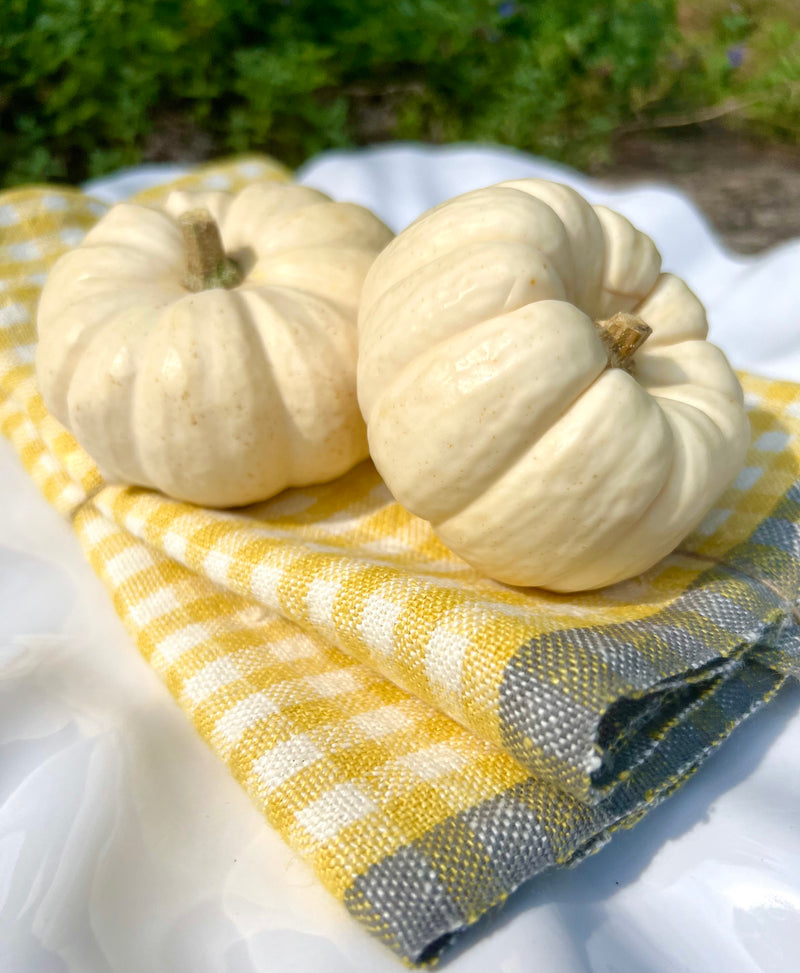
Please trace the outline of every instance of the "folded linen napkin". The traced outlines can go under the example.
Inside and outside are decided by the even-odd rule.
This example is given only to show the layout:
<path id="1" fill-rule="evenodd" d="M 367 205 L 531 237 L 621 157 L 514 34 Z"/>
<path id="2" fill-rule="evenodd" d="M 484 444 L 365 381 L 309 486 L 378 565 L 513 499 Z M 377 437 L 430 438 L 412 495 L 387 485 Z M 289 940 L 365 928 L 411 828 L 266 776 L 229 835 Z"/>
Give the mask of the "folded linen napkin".
<path id="1" fill-rule="evenodd" d="M 595 848 L 616 827 L 629 825 L 679 784 L 740 720 L 773 694 L 787 673 L 800 671 L 796 606 L 800 565 L 798 475 L 800 387 L 745 377 L 754 439 L 744 472 L 682 550 L 636 580 L 599 592 L 570 597 L 505 587 L 482 578 L 438 543 L 427 527 L 397 506 L 368 462 L 332 484 L 294 491 L 236 514 L 208 511 L 137 489 L 105 486 L 90 459 L 43 407 L 32 372 L 35 303 L 48 266 L 90 226 L 105 207 L 78 193 L 51 188 L 12 191 L 0 200 L 0 424 L 48 499 L 69 518 L 137 644 L 204 735 L 288 842 L 313 864 L 321 879 L 372 932 L 409 960 L 433 958 L 450 935 L 505 898 L 521 881 L 549 866 L 573 861 Z M 181 184 L 238 188 L 249 179 L 288 175 L 269 161 L 250 159 L 197 171 Z"/>

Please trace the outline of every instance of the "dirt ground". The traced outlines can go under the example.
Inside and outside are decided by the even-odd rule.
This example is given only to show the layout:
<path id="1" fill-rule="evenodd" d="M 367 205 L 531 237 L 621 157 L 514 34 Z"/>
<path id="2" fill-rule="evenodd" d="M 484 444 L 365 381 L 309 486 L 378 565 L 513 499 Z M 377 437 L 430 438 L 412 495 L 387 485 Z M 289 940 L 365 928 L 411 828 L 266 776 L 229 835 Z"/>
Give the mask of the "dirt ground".
<path id="1" fill-rule="evenodd" d="M 617 146 L 617 159 L 614 165 L 594 174 L 607 182 L 660 181 L 675 185 L 691 196 L 708 217 L 729 247 L 742 253 L 753 253 L 800 234 L 800 148 L 766 146 L 723 130 L 709 127 L 675 131 L 667 135 L 629 136 Z"/>

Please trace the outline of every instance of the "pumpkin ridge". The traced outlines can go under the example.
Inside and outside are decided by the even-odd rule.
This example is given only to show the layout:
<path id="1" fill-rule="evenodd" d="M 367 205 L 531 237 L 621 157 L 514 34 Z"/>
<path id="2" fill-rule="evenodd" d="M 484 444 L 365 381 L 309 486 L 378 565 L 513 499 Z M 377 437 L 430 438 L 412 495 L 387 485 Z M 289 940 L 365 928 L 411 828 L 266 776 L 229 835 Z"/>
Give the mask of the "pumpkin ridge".
<path id="1" fill-rule="evenodd" d="M 110 322 L 99 320 L 83 329 L 77 341 L 72 344 L 58 367 L 59 380 L 57 384 L 64 387 L 60 396 L 54 396 L 48 387 L 46 397 L 43 392 L 43 399 L 47 407 L 60 422 L 69 428 L 73 425 L 70 416 L 70 391 L 75 378 L 76 365 L 84 353 L 90 346 L 94 336 L 108 326 Z M 37 347 L 37 358 L 41 363 L 42 353 Z"/>
<path id="2" fill-rule="evenodd" d="M 444 275 L 453 264 L 453 254 L 460 254 L 462 260 L 480 260 L 485 250 L 487 254 L 494 250 L 493 260 L 500 260 L 499 248 L 506 250 L 505 262 L 491 268 L 485 279 L 472 277 L 469 292 L 462 293 L 458 303 L 467 304 L 473 301 L 495 307 L 492 311 L 481 310 L 476 318 L 465 326 L 460 323 L 466 319 L 466 308 L 463 317 L 452 322 L 452 330 L 440 335 L 434 340 L 428 340 L 422 328 L 413 339 L 407 336 L 402 355 L 403 360 L 433 349 L 462 331 L 467 331 L 483 322 L 511 313 L 525 306 L 545 300 L 561 300 L 569 304 L 560 276 L 551 264 L 554 280 L 562 290 L 558 296 L 540 293 L 536 300 L 523 299 L 509 307 L 509 297 L 522 285 L 523 289 L 533 274 L 540 274 L 535 262 L 545 263 L 546 259 L 539 250 L 530 245 L 516 241 L 482 241 L 468 243 L 438 257 L 418 270 L 395 282 L 375 301 L 368 315 L 359 314 L 360 359 L 380 354 L 384 346 L 392 347 L 392 328 L 386 324 L 397 318 L 396 305 L 401 303 L 405 306 L 423 303 L 433 284 L 422 275 Z M 504 294 L 493 295 L 494 281 L 517 257 L 524 268 L 515 276 L 511 276 Z M 362 381 L 360 399 L 366 408 L 373 388 Z M 432 300 L 431 314 L 438 317 L 439 309 Z M 422 278 L 413 289 L 409 283 L 415 277 Z M 371 327 L 362 332 L 362 324 L 368 320 Z M 419 321 L 419 313 L 413 317 Z M 373 402 L 367 411 L 375 407 Z M 400 357 L 393 356 L 398 363 Z"/>
<path id="3" fill-rule="evenodd" d="M 659 501 L 670 487 L 677 457 L 677 444 L 683 443 L 683 438 L 676 434 L 670 414 L 659 404 L 659 409 L 665 417 L 670 428 L 672 445 L 671 454 L 671 461 L 661 490 L 656 494 L 637 520 L 630 525 L 616 546 L 622 547 L 634 537 Z M 691 518 L 683 520 L 679 527 L 675 528 L 669 538 L 660 545 L 662 551 L 657 560 L 661 560 L 675 550 L 677 545 L 694 530 L 706 512 L 705 508 L 700 504 L 701 509 Z M 712 417 L 694 405 L 677 400 L 669 400 L 687 410 L 691 410 L 711 422 L 719 432 L 722 441 L 724 434 Z M 630 570 L 624 565 L 617 570 L 617 576 L 609 580 L 605 575 L 601 585 L 594 585 L 601 588 L 616 583 L 630 577 Z M 590 562 L 581 568 L 581 574 L 590 575 L 604 559 L 605 552 L 601 549 Z M 567 569 L 559 575 L 548 580 L 548 585 L 555 585 L 554 590 L 558 590 L 557 586 L 560 578 L 574 572 L 574 569 Z M 734 463 L 735 468 L 728 479 L 727 488 L 735 477 L 740 467 Z"/>
<path id="4" fill-rule="evenodd" d="M 548 417 L 548 427 L 534 440 L 524 438 L 528 433 L 521 429 L 515 448 L 504 454 L 503 464 L 496 463 L 492 475 L 479 482 L 472 497 L 460 504 L 451 506 L 446 518 L 428 518 L 435 527 L 461 514 L 482 492 L 491 488 L 511 467 L 517 463 L 528 450 L 533 448 L 548 431 L 564 417 L 607 369 L 605 348 L 587 316 L 568 302 L 552 302 L 553 304 L 566 303 L 586 320 L 587 338 L 602 348 L 602 363 L 595 374 L 586 377 L 586 385 L 563 406 L 558 413 Z M 453 339 L 498 322 L 516 312 L 510 311 L 492 318 L 479 320 L 469 327 L 453 335 L 449 335 L 409 361 L 400 369 L 394 373 L 390 381 L 373 403 L 370 415 L 370 422 L 377 413 L 384 398 L 403 381 L 423 357 L 440 353 Z M 523 311 L 524 306 L 515 310 Z"/>
<path id="5" fill-rule="evenodd" d="M 603 243 L 603 269 L 599 296 L 600 304 L 598 316 L 607 317 L 618 311 L 631 311 L 637 305 L 648 298 L 660 280 L 662 262 L 660 253 L 652 240 L 640 231 L 623 215 L 603 205 L 597 204 L 592 206 L 601 226 Z M 621 276 L 626 279 L 633 275 L 638 281 L 638 288 L 630 291 L 608 285 Z M 639 260 L 631 260 L 626 267 L 623 255 L 637 248 L 636 255 Z M 608 295 L 624 302 L 619 306 L 604 299 Z M 649 282 L 642 293 L 640 292 L 642 275 Z M 618 234 L 625 233 L 625 239 L 621 246 Z M 655 260 L 655 268 L 645 266 Z"/>
<path id="6" fill-rule="evenodd" d="M 604 248 L 602 227 L 593 207 L 573 188 L 563 183 L 536 178 L 504 181 L 500 186 L 516 189 L 545 203 L 552 209 L 564 227 L 572 254 L 575 287 L 572 295 L 573 303 L 594 318 L 598 292 L 602 282 Z M 586 260 L 587 237 L 600 248 L 599 259 Z"/>
<path id="7" fill-rule="evenodd" d="M 275 424 L 281 431 L 283 442 L 282 448 L 278 451 L 281 457 L 291 456 L 292 460 L 285 464 L 284 475 L 262 488 L 253 487 L 253 498 L 244 500 L 245 504 L 259 501 L 266 492 L 273 496 L 293 484 L 292 467 L 293 455 L 286 430 L 290 424 L 290 417 L 275 372 L 275 366 L 268 348 L 264 342 L 264 331 L 259 325 L 247 298 L 241 287 L 231 292 L 230 296 L 240 312 L 235 316 L 244 340 L 253 357 L 248 358 L 248 365 L 255 368 L 261 378 L 259 382 L 259 392 L 263 395 L 263 387 L 267 382 L 271 383 L 275 391 L 274 398 L 278 400 L 282 412 L 281 421 Z M 255 360 L 259 360 L 259 365 L 255 366 Z"/>
<path id="8" fill-rule="evenodd" d="M 270 253 L 260 258 L 251 270 L 247 283 L 260 287 L 283 287 L 309 296 L 341 309 L 356 327 L 360 288 L 368 268 L 373 262 L 373 251 L 365 247 L 341 247 L 327 244 L 319 247 L 310 246 L 296 247 L 291 250 Z"/>
<path id="9" fill-rule="evenodd" d="M 372 254 L 376 247 L 382 247 L 384 243 L 392 238 L 391 231 L 364 208 L 358 204 L 345 202 L 341 203 L 326 199 L 314 201 L 286 212 L 278 213 L 259 235 L 257 242 L 259 259 L 296 250 L 304 250 L 310 246 L 307 239 L 301 237 L 302 242 L 293 241 L 285 247 L 281 241 L 282 235 L 293 229 L 292 224 L 306 220 L 319 223 L 328 213 L 338 225 L 330 235 L 320 234 L 319 229 L 314 227 L 315 246 L 332 246 L 363 250 Z"/>
<path id="10" fill-rule="evenodd" d="M 637 520 L 630 524 L 623 537 L 619 543 L 625 544 L 640 528 L 642 523 L 650 513 L 653 507 L 664 494 L 668 487 L 673 473 L 675 461 L 674 432 L 670 426 L 672 447 L 670 451 L 670 464 L 666 472 L 663 483 L 661 488 L 641 514 Z M 546 585 L 550 590 L 559 591 L 558 584 L 565 577 L 575 578 L 576 566 L 572 564 L 555 575 L 548 578 Z M 582 563 L 580 569 L 583 574 L 590 574 L 596 570 L 596 565 L 602 562 L 606 553 L 604 547 L 597 551 L 594 557 L 585 564 Z M 604 576 L 602 584 L 593 587 L 605 587 L 630 577 L 630 573 L 620 570 L 619 577 L 609 580 Z M 674 549 L 674 544 L 665 552 L 664 556 Z M 574 589 L 569 587 L 564 589 L 565 593 Z M 583 563 L 585 553 L 578 560 Z M 590 587 L 582 590 L 594 590 Z M 688 531 L 683 533 L 681 537 L 685 536 Z"/>
<path id="11" fill-rule="evenodd" d="M 180 239 L 180 232 L 175 221 L 168 213 L 151 207 L 141 207 L 129 202 L 118 202 L 113 205 L 98 222 L 89 228 L 79 244 L 80 249 L 98 246 L 118 247 L 138 251 L 146 248 L 160 264 L 171 269 L 180 269 L 180 257 L 175 248 Z M 132 239 L 129 222 L 131 215 L 136 213 L 136 218 L 142 219 L 141 209 L 145 209 L 143 225 Z"/>
<path id="12" fill-rule="evenodd" d="M 252 233 L 254 229 L 250 224 L 251 220 L 258 218 L 258 228 L 255 232 L 260 236 L 262 231 L 271 228 L 282 217 L 316 202 L 330 200 L 323 193 L 297 183 L 274 183 L 267 181 L 260 181 L 249 185 L 230 201 L 220 226 L 223 239 L 231 251 L 239 248 L 242 244 L 240 226 L 241 222 Z M 244 232 L 248 242 L 253 243 L 251 236 Z"/>
<path id="13" fill-rule="evenodd" d="M 130 432 L 130 418 L 133 414 L 131 406 L 135 400 L 137 383 L 135 371 L 130 381 L 114 383 L 113 393 L 107 391 L 106 398 L 114 400 L 115 396 L 124 394 L 124 403 L 117 402 L 114 412 L 130 417 L 123 436 L 116 435 L 117 431 L 109 429 L 108 420 L 102 424 L 104 438 L 111 441 L 115 464 L 119 461 L 120 452 L 124 455 L 122 477 L 130 473 L 133 468 L 143 470 L 137 437 Z M 81 429 L 75 414 L 74 398 L 82 392 L 79 388 L 82 368 L 91 366 L 99 350 L 91 348 L 117 333 L 122 323 L 117 315 L 101 323 L 101 327 L 96 330 L 78 355 L 69 386 L 70 417 L 69 428 Z M 140 309 L 131 325 L 136 330 L 136 340 L 131 345 L 133 355 L 140 361 L 146 352 L 146 344 L 157 327 L 161 312 L 145 307 Z M 150 487 L 155 486 L 151 478 L 138 478 L 137 483 Z M 110 476 L 112 482 L 120 480 L 121 476 Z"/>
<path id="14" fill-rule="evenodd" d="M 51 394 L 49 383 L 43 383 L 47 389 L 42 393 L 48 407 L 61 422 L 70 428 L 69 409 L 68 405 L 70 388 L 74 379 L 74 373 L 80 358 L 87 353 L 96 337 L 109 328 L 113 328 L 119 325 L 119 314 L 130 314 L 133 308 L 139 306 L 143 315 L 148 312 L 148 304 L 144 302 L 139 305 L 138 297 L 121 312 L 117 310 L 112 318 L 101 317 L 90 324 L 83 326 L 77 339 L 68 348 L 57 369 L 59 375 L 65 374 L 70 376 L 68 380 L 61 378 L 57 385 L 66 384 L 60 401 Z M 86 295 L 64 306 L 64 312 L 77 313 L 83 304 L 90 305 L 97 302 L 98 295 Z M 40 340 L 37 350 L 37 361 L 41 362 L 46 353 Z M 116 304 L 119 300 L 117 292 L 110 292 L 101 296 L 112 299 Z M 153 304 L 151 313 L 155 313 L 158 306 Z"/>
<path id="15" fill-rule="evenodd" d="M 513 456 L 497 474 L 488 481 L 487 489 L 510 471 L 511 467 L 521 460 L 525 454 L 535 448 L 544 436 L 557 426 L 578 403 L 592 388 L 597 381 L 607 370 L 608 365 L 600 370 L 578 394 L 574 396 L 566 407 L 551 420 L 548 426 L 536 440 L 522 440 L 519 449 L 515 450 Z M 453 517 L 461 515 L 468 508 L 469 502 L 457 509 L 444 520 L 430 522 L 437 527 Z M 635 381 L 635 377 L 629 376 Z"/>
<path id="16" fill-rule="evenodd" d="M 313 306 L 331 309 L 344 320 L 347 316 L 348 308 L 333 300 L 311 291 L 288 284 L 249 282 L 236 290 L 243 294 L 256 294 L 272 307 L 280 309 L 282 315 L 286 309 L 292 309 L 304 303 L 309 303 Z M 344 328 L 350 327 L 345 323 Z"/>
<path id="17" fill-rule="evenodd" d="M 398 252 L 400 262 L 409 265 L 402 277 L 411 276 L 441 257 L 448 255 L 469 244 L 500 242 L 525 244 L 536 250 L 550 263 L 569 297 L 571 289 L 566 286 L 564 269 L 559 258 L 573 264 L 572 249 L 565 228 L 555 212 L 547 203 L 518 189 L 494 186 L 465 193 L 423 214 L 403 231 L 403 245 L 396 247 L 397 236 L 378 256 L 365 283 L 361 312 L 365 318 L 370 315 L 375 304 L 400 279 L 393 268 Z M 408 251 L 413 248 L 415 237 L 430 229 L 428 223 L 440 220 L 450 206 L 455 212 L 447 215 L 469 227 L 470 210 L 479 209 L 485 197 L 501 195 L 504 204 L 517 204 L 500 207 L 495 199 L 490 211 L 497 226 L 497 236 L 487 236 L 485 227 L 471 237 L 468 228 L 456 237 L 446 224 L 438 230 L 438 236 L 443 237 L 449 232 L 452 239 L 447 245 L 437 242 L 423 258 L 408 259 Z M 538 241 L 528 236 L 528 227 L 536 226 L 543 216 L 543 211 L 547 211 L 552 219 L 552 227 L 559 238 L 553 253 L 541 248 Z M 389 277 L 389 283 L 376 293 L 372 292 L 369 281 Z M 518 218 L 511 224 L 518 231 L 513 233 L 508 220 L 526 209 L 525 218 Z"/>
<path id="18" fill-rule="evenodd" d="M 572 577 L 576 571 L 576 564 L 581 565 L 588 549 L 596 551 L 596 559 L 601 562 L 607 554 L 610 539 L 615 539 L 614 531 L 618 529 L 616 524 L 612 524 L 599 535 L 593 535 L 592 545 L 576 550 L 556 574 L 546 573 L 536 581 L 534 585 L 558 591 L 556 579 L 565 576 Z M 558 436 L 558 423 L 568 419 L 568 411 L 576 407 L 582 398 L 592 393 L 598 380 L 609 372 L 605 368 L 598 377 L 572 403 L 569 410 L 565 410 L 557 422 L 553 422 L 539 439 L 531 443 L 529 448 L 519 452 L 515 464 L 523 464 L 527 455 L 538 447 L 545 436 Z M 674 461 L 674 449 L 670 448 L 669 463 L 659 476 L 657 488 L 631 525 L 638 524 L 650 509 L 656 498 L 662 494 L 667 481 L 664 477 L 671 471 Z M 674 440 L 673 431 L 659 405 L 653 405 L 653 412 L 657 415 L 660 428 L 668 432 L 670 447 Z M 532 583 L 508 579 L 508 568 L 489 572 L 490 576 L 504 583 L 525 587 Z M 468 506 L 455 515 L 434 525 L 437 532 L 448 532 L 448 522 L 457 516 L 470 515 Z M 615 370 L 621 380 L 639 389 L 642 394 L 646 394 L 634 377 L 621 370 Z M 488 490 L 480 492 L 473 503 L 478 506 L 483 500 L 483 496 Z M 512 475 L 513 468 L 510 463 L 503 470 L 503 476 Z M 606 492 L 605 483 L 598 483 L 597 491 Z M 641 496 L 641 483 L 636 494 Z M 495 485 L 500 482 L 501 476 L 494 481 Z M 469 561 L 469 557 L 464 558 Z"/>
<path id="19" fill-rule="evenodd" d="M 91 242 L 78 244 L 73 250 L 68 251 L 59 258 L 59 263 L 64 257 L 101 251 L 107 251 L 115 256 L 128 255 L 153 265 L 160 271 L 160 275 L 166 278 L 172 276 L 179 264 L 165 266 L 159 254 L 144 250 L 140 247 L 115 242 L 111 243 L 102 241 L 95 243 Z M 121 269 L 116 268 L 113 276 L 125 280 L 138 277 L 141 272 L 139 268 L 132 268 L 129 273 L 123 273 Z M 103 271 L 97 271 L 84 276 L 109 276 Z"/>
<path id="20" fill-rule="evenodd" d="M 130 447 L 136 459 L 136 467 L 143 474 L 134 481 L 137 485 L 141 485 L 151 488 L 158 489 L 158 472 L 154 476 L 148 467 L 139 437 L 132 428 L 129 435 Z M 139 422 L 139 417 L 142 411 L 142 401 L 147 398 L 148 393 L 142 378 L 142 371 L 140 366 L 130 388 L 127 413 L 129 417 L 129 425 L 138 426 Z M 146 361 L 150 353 L 150 347 L 164 321 L 169 318 L 172 309 L 168 306 L 161 310 L 154 321 L 153 326 L 141 337 L 142 347 L 140 354 L 140 362 Z"/>
<path id="21" fill-rule="evenodd" d="M 705 341 L 708 336 L 708 324 L 705 311 L 699 299 L 683 280 L 668 272 L 661 272 L 652 289 L 632 310 L 653 328 L 653 333 L 644 354 L 655 353 L 660 349 L 667 348 L 686 341 Z M 665 302 L 669 305 L 671 291 L 672 302 L 678 301 L 681 318 L 687 321 L 686 330 L 665 334 L 662 328 L 665 311 Z M 670 312 L 674 316 L 679 312 L 673 307 Z"/>
<path id="22" fill-rule="evenodd" d="M 347 357 L 343 358 L 342 346 L 356 342 L 355 325 L 349 323 L 347 312 L 334 302 L 311 295 L 296 291 L 303 299 L 294 299 L 291 289 L 269 285 L 240 290 L 236 296 L 246 303 L 267 358 L 272 362 L 272 352 L 269 345 L 270 333 L 256 319 L 249 302 L 258 302 L 268 307 L 275 321 L 280 321 L 293 355 L 302 363 L 308 357 L 292 332 L 300 332 L 316 350 L 328 371 L 333 359 L 338 363 L 334 371 L 343 387 L 337 396 L 335 389 L 325 394 L 339 401 L 345 387 L 352 387 L 350 410 L 358 435 L 350 435 L 348 446 L 337 459 L 330 450 L 326 451 L 324 442 L 304 443 L 303 453 L 298 451 L 298 442 L 295 436 L 288 438 L 286 451 L 292 458 L 290 479 L 285 486 L 304 486 L 310 482 L 308 468 L 312 461 L 328 470 L 327 480 L 339 475 L 354 465 L 347 458 L 357 453 L 356 462 L 366 457 L 366 429 L 359 411 L 355 395 L 355 365 L 351 379 L 347 379 Z M 286 425 L 292 426 L 292 410 L 287 406 L 282 379 L 286 379 L 286 372 L 278 372 L 270 365 L 276 390 L 286 414 Z M 306 398 L 318 399 L 324 386 L 313 377 L 313 369 L 309 369 Z M 325 316 L 333 327 L 325 327 Z"/>

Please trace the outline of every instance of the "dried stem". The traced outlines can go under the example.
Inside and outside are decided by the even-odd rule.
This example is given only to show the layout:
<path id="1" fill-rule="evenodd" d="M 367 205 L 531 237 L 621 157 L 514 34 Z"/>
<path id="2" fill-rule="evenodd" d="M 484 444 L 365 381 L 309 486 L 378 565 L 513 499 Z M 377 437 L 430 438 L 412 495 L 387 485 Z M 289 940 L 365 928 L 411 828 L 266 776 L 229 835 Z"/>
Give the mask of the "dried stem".
<path id="1" fill-rule="evenodd" d="M 625 312 L 617 312 L 611 318 L 595 322 L 598 331 L 607 346 L 610 366 L 614 368 L 620 368 L 630 370 L 634 354 L 652 333 L 652 329 L 636 315 Z"/>
<path id="2" fill-rule="evenodd" d="M 183 280 L 184 287 L 193 292 L 216 288 L 231 288 L 240 283 L 243 276 L 242 270 L 234 260 L 227 256 L 224 250 L 218 226 L 208 210 L 204 208 L 196 208 L 180 215 L 179 222 L 183 234 L 187 257 L 187 272 Z"/>

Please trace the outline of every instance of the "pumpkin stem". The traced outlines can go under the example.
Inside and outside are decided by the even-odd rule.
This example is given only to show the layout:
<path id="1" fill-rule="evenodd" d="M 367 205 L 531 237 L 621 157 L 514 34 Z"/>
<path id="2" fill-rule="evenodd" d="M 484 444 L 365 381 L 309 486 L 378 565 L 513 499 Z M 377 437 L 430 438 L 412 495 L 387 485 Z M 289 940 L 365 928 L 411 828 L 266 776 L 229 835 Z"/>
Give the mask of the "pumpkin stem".
<path id="1" fill-rule="evenodd" d="M 178 219 L 183 235 L 187 256 L 187 272 L 182 282 L 187 289 L 193 292 L 216 288 L 232 288 L 241 282 L 244 273 L 236 262 L 225 254 L 218 226 L 206 208 L 198 208 L 182 213 Z"/>
<path id="2" fill-rule="evenodd" d="M 611 368 L 620 368 L 630 371 L 634 354 L 652 333 L 652 329 L 636 315 L 625 312 L 617 312 L 611 318 L 595 322 L 596 327 L 608 350 L 609 364 Z"/>

